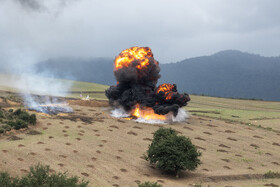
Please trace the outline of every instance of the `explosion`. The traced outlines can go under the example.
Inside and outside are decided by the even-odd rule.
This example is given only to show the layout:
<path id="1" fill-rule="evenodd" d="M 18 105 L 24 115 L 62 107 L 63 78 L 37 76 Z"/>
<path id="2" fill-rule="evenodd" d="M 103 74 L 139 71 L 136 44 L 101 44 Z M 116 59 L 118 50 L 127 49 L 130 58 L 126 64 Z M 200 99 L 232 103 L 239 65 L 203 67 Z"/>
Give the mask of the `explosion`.
<path id="1" fill-rule="evenodd" d="M 163 84 L 156 87 L 157 82 L 160 77 L 160 70 L 159 63 L 154 59 L 152 51 L 149 47 L 133 47 L 123 51 L 115 58 L 114 67 L 114 74 L 117 81 L 117 85 L 113 86 L 106 90 L 106 96 L 108 97 L 110 105 L 117 107 L 121 106 L 127 112 L 132 116 L 138 118 L 142 118 L 148 120 L 154 119 L 161 120 L 167 120 L 167 114 L 171 114 L 175 117 L 177 116 L 179 108 L 186 105 L 190 98 L 188 94 L 178 94 L 176 84 Z"/>
<path id="2" fill-rule="evenodd" d="M 136 67 L 137 69 L 141 69 L 148 66 L 149 64 L 149 59 L 148 61 L 147 57 L 153 57 L 153 55 L 150 48 L 146 48 L 132 47 L 121 52 L 117 58 L 116 56 L 115 63 L 115 70 L 120 69 L 124 67 L 128 67 L 135 59 L 138 59 L 140 63 L 136 65 Z"/>
<path id="3" fill-rule="evenodd" d="M 166 100 L 170 100 L 172 97 L 172 92 L 173 94 L 172 90 L 174 89 L 174 85 L 168 84 L 162 84 L 157 88 L 156 93 L 159 94 L 161 92 L 165 93 L 164 94 L 164 96 Z M 176 89 L 175 92 L 177 92 Z"/>

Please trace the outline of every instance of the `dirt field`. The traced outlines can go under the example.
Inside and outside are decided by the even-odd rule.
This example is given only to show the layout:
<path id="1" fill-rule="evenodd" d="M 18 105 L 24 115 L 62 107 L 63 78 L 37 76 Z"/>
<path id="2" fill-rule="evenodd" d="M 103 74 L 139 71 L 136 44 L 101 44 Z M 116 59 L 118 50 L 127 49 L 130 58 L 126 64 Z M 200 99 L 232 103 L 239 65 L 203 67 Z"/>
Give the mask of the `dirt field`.
<path id="1" fill-rule="evenodd" d="M 110 117 L 110 109 L 106 104 L 94 103 L 87 104 L 83 102 L 69 101 L 74 110 L 74 114 L 51 116 L 37 113 L 38 123 L 35 127 L 22 131 L 0 136 L 0 171 L 6 171 L 14 175 L 24 175 L 30 166 L 39 163 L 50 165 L 52 170 L 63 172 L 67 171 L 69 175 L 76 175 L 90 182 L 90 186 L 136 186 L 140 182 L 151 181 L 160 183 L 164 186 L 193 186 L 197 184 L 214 187 L 219 186 L 232 186 L 237 187 L 244 186 L 271 186 L 280 184 L 280 179 L 263 179 L 262 175 L 270 170 L 280 172 L 280 133 L 236 123 L 230 123 L 206 117 L 191 116 L 187 122 L 182 123 L 158 125 L 152 124 L 144 124 Z M 151 142 L 153 134 L 159 127 L 172 127 L 182 134 L 190 138 L 202 153 L 201 164 L 195 172 L 182 172 L 179 179 L 165 175 L 152 167 L 142 157 Z M 23 139 L 13 141 L 12 135 Z"/>

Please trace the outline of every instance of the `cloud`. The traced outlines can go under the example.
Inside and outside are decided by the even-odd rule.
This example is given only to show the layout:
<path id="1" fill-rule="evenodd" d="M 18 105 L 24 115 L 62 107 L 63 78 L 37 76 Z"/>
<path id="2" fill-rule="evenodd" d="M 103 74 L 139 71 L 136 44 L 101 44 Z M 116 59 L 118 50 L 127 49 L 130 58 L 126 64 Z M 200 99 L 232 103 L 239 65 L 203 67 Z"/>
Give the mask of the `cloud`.
<path id="1" fill-rule="evenodd" d="M 52 7 L 53 9 L 52 5 L 56 6 L 60 9 L 77 0 L 11 0 L 14 1 L 16 3 L 17 3 L 23 8 L 29 11 L 49 11 Z"/>
<path id="2" fill-rule="evenodd" d="M 156 59 L 163 63 L 174 62 L 189 57 L 212 54 L 218 51 L 226 49 L 236 49 L 268 56 L 279 55 L 280 41 L 279 33 L 280 31 L 279 12 L 280 1 L 274 0 L 250 0 L 246 1 L 236 0 L 214 0 L 210 1 L 204 0 L 193 1 L 189 0 L 155 0 L 151 1 L 145 0 L 118 0 L 106 0 L 102 1 L 94 0 L 0 0 L 0 61 L 5 62 L 7 66 L 16 62 L 29 63 L 35 63 L 42 60 L 64 56 L 72 56 L 85 58 L 98 57 L 113 57 L 123 50 L 132 46 L 147 46 L 151 47 Z"/>
<path id="3" fill-rule="evenodd" d="M 40 10 L 44 7 L 42 4 L 41 5 L 39 1 L 35 0 L 14 0 L 17 2 L 20 4 L 21 4 L 22 7 L 32 10 L 37 10 L 35 11 Z"/>

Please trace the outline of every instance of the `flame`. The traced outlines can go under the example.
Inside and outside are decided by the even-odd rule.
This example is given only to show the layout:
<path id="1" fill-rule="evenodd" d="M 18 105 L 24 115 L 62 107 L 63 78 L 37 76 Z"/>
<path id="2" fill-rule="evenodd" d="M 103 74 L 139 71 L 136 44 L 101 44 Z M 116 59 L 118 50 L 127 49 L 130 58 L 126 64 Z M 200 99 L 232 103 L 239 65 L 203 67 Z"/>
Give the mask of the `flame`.
<path id="1" fill-rule="evenodd" d="M 142 118 L 148 120 L 164 120 L 164 121 L 166 120 L 166 116 L 164 115 L 155 114 L 153 109 L 149 107 L 144 107 L 142 106 L 141 108 L 139 104 L 136 104 L 134 109 L 131 111 L 131 115 L 138 118 Z"/>
<path id="2" fill-rule="evenodd" d="M 159 92 L 164 92 L 164 95 L 166 100 L 170 100 L 172 98 L 174 85 L 170 84 L 168 84 L 164 83 L 164 84 L 159 85 L 156 91 L 157 94 L 161 93 Z"/>
<path id="3" fill-rule="evenodd" d="M 141 69 L 148 66 L 149 64 L 149 59 L 147 58 L 153 57 L 153 55 L 150 48 L 148 47 L 132 47 L 130 48 L 125 50 L 120 53 L 115 59 L 115 70 L 121 69 L 122 68 L 131 66 L 133 61 L 137 60 L 136 68 L 139 69 Z"/>

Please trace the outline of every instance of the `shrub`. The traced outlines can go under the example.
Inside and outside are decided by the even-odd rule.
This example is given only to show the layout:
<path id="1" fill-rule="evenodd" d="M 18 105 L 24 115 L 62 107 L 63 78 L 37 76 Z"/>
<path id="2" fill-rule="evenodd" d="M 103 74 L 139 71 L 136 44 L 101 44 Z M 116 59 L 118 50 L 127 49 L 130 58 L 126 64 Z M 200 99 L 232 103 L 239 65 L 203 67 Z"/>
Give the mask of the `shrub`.
<path id="1" fill-rule="evenodd" d="M 3 110 L 2 112 L 0 107 L 0 118 L 4 118 L 4 115 Z"/>
<path id="2" fill-rule="evenodd" d="M 35 113 L 30 115 L 27 111 L 19 109 L 18 109 L 13 112 L 13 110 L 9 110 L 9 112 L 7 112 L 4 110 L 0 110 L 0 114 L 4 115 L 3 116 L 3 118 L 0 117 L 0 122 L 5 123 L 10 127 L 8 128 L 13 128 L 17 130 L 23 128 L 27 128 L 29 124 L 34 125 L 36 124 L 37 120 Z"/>
<path id="3" fill-rule="evenodd" d="M 66 173 L 58 173 L 50 174 L 50 171 L 49 166 L 43 166 L 39 164 L 38 165 L 31 167 L 29 173 L 21 178 L 14 178 L 10 177 L 8 173 L 0 173 L 0 186 L 10 187 L 14 187 L 43 186 L 54 186 L 81 187 L 87 187 L 89 182 L 82 181 L 79 183 L 78 177 L 67 177 Z"/>
<path id="4" fill-rule="evenodd" d="M 155 183 L 149 182 L 144 182 L 146 183 L 139 184 L 138 187 L 162 187 L 162 185 L 157 183 L 156 181 Z"/>
<path id="5" fill-rule="evenodd" d="M 174 173 L 176 174 L 176 177 L 178 177 L 181 170 L 195 170 L 200 163 L 199 156 L 201 156 L 201 153 L 197 151 L 196 147 L 192 143 L 190 139 L 183 136 L 178 136 L 175 130 L 170 128 L 168 129 L 161 128 L 155 132 L 153 140 L 147 151 L 147 160 L 149 160 L 151 164 L 155 164 L 157 168 L 161 169 L 163 172 Z"/>
<path id="6" fill-rule="evenodd" d="M 0 128 L 0 134 L 5 132 L 6 131 L 2 128 Z"/>
<path id="7" fill-rule="evenodd" d="M 15 116 L 17 116 L 17 118 L 22 120 L 26 122 L 28 124 L 30 124 L 35 125 L 37 120 L 36 117 L 36 115 L 35 114 L 31 114 L 31 115 L 27 112 L 20 109 L 17 109 L 14 113 Z"/>
<path id="8" fill-rule="evenodd" d="M 275 172 L 269 171 L 263 175 L 265 176 L 263 177 L 268 178 L 280 178 L 280 173 L 279 172 Z"/>
<path id="9" fill-rule="evenodd" d="M 35 125 L 37 121 L 36 115 L 35 114 L 31 114 L 29 119 L 29 123 L 33 125 Z"/>
<path id="10" fill-rule="evenodd" d="M 26 122 L 29 122 L 30 116 L 26 111 L 24 111 L 18 115 L 18 119 L 20 119 Z"/>
<path id="11" fill-rule="evenodd" d="M 13 115 L 12 114 L 8 114 L 7 117 L 8 120 L 13 120 Z"/>
<path id="12" fill-rule="evenodd" d="M 5 173 L 0 173 L 0 186 L 7 187 L 13 187 L 12 182 L 12 180 L 8 173 L 4 172 Z"/>
<path id="13" fill-rule="evenodd" d="M 19 130 L 19 129 L 28 127 L 28 124 L 24 121 L 20 119 L 19 119 L 15 121 L 8 121 L 8 123 L 7 124 L 17 130 Z"/>
<path id="14" fill-rule="evenodd" d="M 14 112 L 14 116 L 15 115 L 19 116 L 22 112 L 22 110 L 20 108 L 18 109 Z M 10 110 L 9 111 L 10 113 Z M 13 112 L 13 111 L 12 110 L 12 112 Z"/>
<path id="15" fill-rule="evenodd" d="M 11 130 L 11 126 L 7 125 L 3 125 L 2 128 L 6 131 L 10 131 Z"/>

